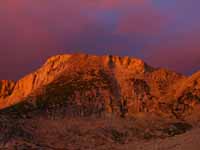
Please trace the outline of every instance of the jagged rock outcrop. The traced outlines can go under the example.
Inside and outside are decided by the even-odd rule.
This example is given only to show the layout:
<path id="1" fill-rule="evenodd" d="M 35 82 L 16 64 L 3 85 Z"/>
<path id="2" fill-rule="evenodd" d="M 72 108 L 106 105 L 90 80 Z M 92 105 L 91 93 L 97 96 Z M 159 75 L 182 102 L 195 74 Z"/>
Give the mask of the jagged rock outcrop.
<path id="1" fill-rule="evenodd" d="M 185 80 L 178 84 L 177 87 L 176 93 L 174 97 L 175 100 L 174 107 L 173 111 L 176 116 L 179 117 L 183 117 L 192 114 L 194 111 L 197 115 L 199 113 L 200 105 L 200 72 L 198 72 L 189 77 Z"/>
<path id="2" fill-rule="evenodd" d="M 35 90 L 49 84 L 50 83 L 66 73 L 79 71 L 79 68 L 83 68 L 83 70 L 89 67 L 91 69 L 95 70 L 100 68 L 104 68 L 108 70 L 113 70 L 113 74 L 115 72 L 123 72 L 127 73 L 132 74 L 142 73 L 151 68 L 145 64 L 145 63 L 138 59 L 131 58 L 125 57 L 127 58 L 123 58 L 116 56 L 94 56 L 83 54 L 76 54 L 74 55 L 62 55 L 54 56 L 48 59 L 47 61 L 41 68 L 34 72 L 26 76 L 17 82 L 12 94 L 8 99 L 4 100 L 3 104 L 0 105 L 0 107 L 3 107 L 12 105 L 20 101 L 24 98 L 28 96 L 30 94 Z"/>
<path id="3" fill-rule="evenodd" d="M 6 80 L 1 80 L 0 83 L 0 98 L 5 98 L 11 95 L 15 85 L 15 82 L 14 81 Z"/>
<path id="4" fill-rule="evenodd" d="M 61 111 L 60 114 L 69 114 L 82 116 L 86 116 L 94 114 L 102 115 L 103 114 L 115 114 L 122 117 L 135 115 L 139 113 L 146 113 L 153 112 L 161 114 L 165 114 L 179 117 L 180 112 L 187 111 L 185 107 L 185 103 L 189 103 L 192 108 L 199 100 L 200 95 L 199 88 L 199 72 L 190 77 L 187 77 L 182 75 L 165 69 L 159 68 L 157 69 L 150 66 L 141 60 L 136 58 L 113 56 L 99 56 L 83 54 L 73 54 L 71 55 L 59 55 L 51 57 L 41 68 L 19 80 L 16 84 L 11 95 L 0 101 L 0 108 L 2 109 L 19 103 L 20 107 L 25 105 L 27 110 L 37 108 L 42 109 L 46 112 L 57 111 L 57 110 Z"/>
<path id="5" fill-rule="evenodd" d="M 67 68 L 67 64 L 66 63 L 70 56 L 71 55 L 60 55 L 56 56 L 52 56 L 54 57 L 48 59 L 44 65 L 39 69 L 34 72 L 27 75 L 18 81 L 17 81 L 12 93 L 9 97 L 1 101 L 0 108 L 9 106 L 19 102 L 24 98 L 30 94 L 35 90 L 44 86 L 56 79 L 59 75 L 60 74 Z"/>

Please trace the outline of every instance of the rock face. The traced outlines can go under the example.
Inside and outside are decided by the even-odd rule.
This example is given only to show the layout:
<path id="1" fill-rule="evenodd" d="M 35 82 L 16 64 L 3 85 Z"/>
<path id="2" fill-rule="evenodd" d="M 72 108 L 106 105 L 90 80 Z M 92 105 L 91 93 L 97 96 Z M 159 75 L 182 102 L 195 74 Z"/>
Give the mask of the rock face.
<path id="1" fill-rule="evenodd" d="M 13 90 L 12 95 L 7 99 L 1 101 L 3 101 L 1 105 L 0 104 L 0 108 L 9 106 L 19 102 L 30 94 L 35 90 L 44 86 L 56 79 L 66 68 L 67 67 L 66 62 L 70 56 L 71 55 L 59 55 L 48 59 L 46 63 L 39 69 L 32 73 L 19 80 L 16 84 Z"/>
<path id="2" fill-rule="evenodd" d="M 45 64 L 39 69 L 18 81 L 15 86 L 11 86 L 11 90 L 3 98 L 0 103 L 0 108 L 2 109 L 13 105 L 21 107 L 20 111 L 28 111 L 37 108 L 47 112 L 55 111 L 53 113 L 83 116 L 98 115 L 105 115 L 115 114 L 122 117 L 133 116 L 139 113 L 150 113 L 164 114 L 169 116 L 182 117 L 183 115 L 193 111 L 198 104 L 200 99 L 200 75 L 197 73 L 190 77 L 186 77 L 180 74 L 161 68 L 156 69 L 146 64 L 146 63 L 139 59 L 127 57 L 111 56 L 98 56 L 82 54 L 76 54 L 72 55 L 60 55 L 49 58 Z"/>
<path id="3" fill-rule="evenodd" d="M 183 117 L 186 115 L 197 114 L 199 113 L 200 105 L 200 72 L 197 72 L 185 80 L 181 82 L 177 88 L 175 96 L 176 101 L 174 107 L 174 114 L 178 117 L 182 116 Z M 196 113 L 193 113 L 194 112 Z"/>
<path id="4" fill-rule="evenodd" d="M 0 98 L 5 98 L 11 95 L 15 85 L 15 82 L 13 81 L 5 80 L 1 80 L 0 83 Z"/>

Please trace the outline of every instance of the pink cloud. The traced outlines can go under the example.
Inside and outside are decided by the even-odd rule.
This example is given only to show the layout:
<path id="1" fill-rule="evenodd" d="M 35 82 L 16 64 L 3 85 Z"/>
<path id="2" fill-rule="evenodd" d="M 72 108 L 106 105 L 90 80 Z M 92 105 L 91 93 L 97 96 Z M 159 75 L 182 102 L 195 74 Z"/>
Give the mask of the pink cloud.
<path id="1" fill-rule="evenodd" d="M 56 1 L 42 0 L 36 0 L 32 1 L 26 0 L 2 0 L 0 3 L 0 63 L 0 67 L 4 68 L 0 74 L 0 78 L 18 78 L 26 73 L 39 66 L 48 56 L 56 54 L 62 50 L 62 52 L 70 52 L 83 51 L 97 54 L 110 53 L 124 55 L 138 55 L 145 58 L 150 63 L 154 65 L 165 66 L 185 73 L 190 67 L 194 67 L 198 65 L 199 51 L 200 46 L 198 41 L 200 36 L 198 25 L 192 25 L 193 28 L 187 28 L 189 34 L 183 35 L 176 31 L 176 24 L 177 18 L 174 8 L 171 13 L 163 11 L 154 6 L 153 1 L 149 0 L 101 0 L 97 1 L 87 0 L 60 0 Z M 179 5 L 179 13 L 183 12 L 181 5 Z M 171 27 L 175 28 L 175 31 L 171 31 Z M 188 57 L 186 62 L 183 58 Z M 185 8 L 187 6 L 184 2 Z"/>

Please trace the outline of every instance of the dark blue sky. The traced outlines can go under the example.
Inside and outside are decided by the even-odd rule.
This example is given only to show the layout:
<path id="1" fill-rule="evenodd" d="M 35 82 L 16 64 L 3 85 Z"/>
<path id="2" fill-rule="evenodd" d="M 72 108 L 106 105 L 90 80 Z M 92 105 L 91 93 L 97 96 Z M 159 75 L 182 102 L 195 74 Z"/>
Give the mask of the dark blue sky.
<path id="1" fill-rule="evenodd" d="M 0 57 L 0 79 L 17 79 L 39 67 L 49 56 L 62 53 L 84 52 L 94 54 L 103 54 L 126 55 L 139 57 L 151 65 L 158 67 L 166 67 L 172 70 L 186 74 L 191 74 L 200 68 L 200 15 L 200 1 L 196 0 L 169 0 L 165 1 L 157 0 L 101 0 L 97 1 L 91 0 L 60 0 L 56 1 L 42 0 L 2 0 L 0 3 Z"/>

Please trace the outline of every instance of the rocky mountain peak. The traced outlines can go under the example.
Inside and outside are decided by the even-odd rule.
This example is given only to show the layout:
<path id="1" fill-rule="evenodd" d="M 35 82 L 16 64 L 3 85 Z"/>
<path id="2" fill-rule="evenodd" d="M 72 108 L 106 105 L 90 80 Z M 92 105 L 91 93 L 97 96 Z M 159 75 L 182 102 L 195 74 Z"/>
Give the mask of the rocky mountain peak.
<path id="1" fill-rule="evenodd" d="M 72 55 L 68 54 L 63 54 L 61 55 L 56 55 L 49 58 L 47 60 L 44 65 L 44 66 L 52 64 L 58 64 L 66 62 Z"/>
<path id="2" fill-rule="evenodd" d="M 145 63 L 145 62 L 140 59 L 126 56 L 125 57 L 115 56 L 110 55 L 108 56 L 104 56 L 104 62 L 106 62 L 106 64 L 107 64 L 114 67 L 120 68 L 124 68 L 138 70 L 143 71 L 147 69 L 148 69 L 152 68 Z"/>
<path id="3" fill-rule="evenodd" d="M 123 78 L 121 82 L 121 76 L 124 77 L 129 77 L 130 75 L 137 74 L 142 74 L 147 71 L 153 68 L 149 66 L 141 60 L 136 58 L 126 57 L 122 57 L 109 55 L 105 56 L 100 56 L 84 54 L 61 54 L 63 55 L 58 55 L 50 57 L 39 69 L 27 75 L 18 81 L 17 82 L 15 87 L 14 88 L 12 93 L 6 100 L 2 100 L 2 102 L 1 106 L 5 106 L 14 104 L 20 101 L 32 93 L 36 90 L 45 86 L 49 84 L 60 77 L 70 73 L 71 72 L 80 72 L 80 70 L 100 70 L 98 69 L 114 70 L 116 79 L 119 80 L 119 84 L 121 84 L 122 83 L 124 79 Z"/>
<path id="4" fill-rule="evenodd" d="M 186 77 L 175 72 L 160 68 L 158 69 L 152 67 L 148 65 L 143 61 L 137 58 L 114 56 L 110 55 L 100 56 L 84 54 L 64 54 L 62 55 L 57 55 L 50 58 L 37 70 L 27 75 L 18 81 L 11 91 L 5 97 L 1 97 L 0 106 L 1 109 L 18 103 L 24 101 L 29 97 L 38 96 L 37 92 L 40 91 L 39 93 L 40 97 L 46 101 L 57 99 L 68 99 L 75 107 L 79 107 L 79 105 L 87 105 L 83 107 L 88 107 L 92 99 L 98 109 L 103 110 L 103 105 L 105 105 L 105 110 L 108 112 L 121 112 L 122 116 L 133 114 L 140 112 L 147 112 L 159 110 L 159 99 L 164 103 L 168 101 L 175 102 L 172 100 L 182 97 L 189 99 L 183 95 L 188 95 L 188 86 L 190 85 L 190 91 L 195 91 L 195 96 L 198 95 L 199 73 L 197 73 L 190 77 Z M 0 89 L 5 91 L 5 87 Z"/>

